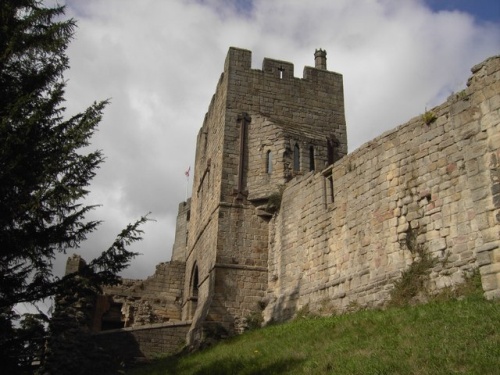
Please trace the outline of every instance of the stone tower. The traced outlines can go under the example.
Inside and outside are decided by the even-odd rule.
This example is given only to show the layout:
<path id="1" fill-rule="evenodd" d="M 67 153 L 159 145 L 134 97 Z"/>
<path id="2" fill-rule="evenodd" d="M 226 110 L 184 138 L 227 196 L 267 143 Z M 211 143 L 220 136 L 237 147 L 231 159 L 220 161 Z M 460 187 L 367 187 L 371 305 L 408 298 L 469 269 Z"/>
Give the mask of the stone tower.
<path id="1" fill-rule="evenodd" d="M 258 309 L 267 289 L 268 273 L 268 223 L 272 214 L 268 202 L 273 197 L 279 200 L 280 187 L 294 177 L 321 170 L 347 154 L 347 146 L 342 75 L 326 70 L 326 52 L 318 49 L 315 54 L 315 67 L 305 67 L 302 79 L 294 77 L 294 65 L 288 62 L 264 58 L 262 70 L 251 69 L 251 51 L 230 47 L 226 58 L 224 69 L 197 138 L 195 165 L 191 200 L 181 206 L 177 236 L 174 248 L 175 259 L 187 262 L 183 295 L 182 320 L 194 320 L 188 340 L 195 342 L 201 338 L 204 329 L 213 324 L 231 333 L 240 330 L 245 323 L 245 317 Z"/>

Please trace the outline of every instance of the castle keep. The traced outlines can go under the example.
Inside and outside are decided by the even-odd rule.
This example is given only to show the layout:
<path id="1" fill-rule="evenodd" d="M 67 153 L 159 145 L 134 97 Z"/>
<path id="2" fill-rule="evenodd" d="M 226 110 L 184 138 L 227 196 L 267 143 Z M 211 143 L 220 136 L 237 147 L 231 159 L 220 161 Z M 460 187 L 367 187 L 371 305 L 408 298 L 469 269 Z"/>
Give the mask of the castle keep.
<path id="1" fill-rule="evenodd" d="M 343 101 L 342 76 L 326 70 L 326 52 L 317 50 L 317 68 L 305 68 L 303 79 L 294 78 L 294 66 L 287 62 L 265 59 L 262 70 L 251 70 L 251 53 L 245 50 L 230 48 L 223 72 L 198 137 L 192 197 L 188 207 L 189 223 L 186 228 L 187 240 L 185 245 L 174 248 L 173 259 L 185 258 L 186 268 L 183 295 L 182 320 L 194 320 L 193 329 L 202 323 L 217 322 L 230 331 L 240 330 L 241 319 L 256 309 L 266 294 L 268 278 L 269 223 L 272 215 L 266 209 L 269 196 L 278 193 L 281 186 L 291 179 L 317 169 L 322 169 L 347 154 L 347 145 Z"/>
<path id="2" fill-rule="evenodd" d="M 107 289 L 97 302 L 93 330 L 126 327 L 98 335 L 110 345 L 126 334 L 134 338 L 143 355 L 174 350 L 186 337 L 189 344 L 200 342 L 208 334 L 230 334 L 244 331 L 249 317 L 262 314 L 265 322 L 289 319 L 304 306 L 318 313 L 344 312 L 351 307 L 382 307 L 390 298 L 390 293 L 403 271 L 420 259 L 415 247 L 423 248 L 434 261 L 425 286 L 430 293 L 462 283 L 466 275 L 479 268 L 486 298 L 500 298 L 500 57 L 493 57 L 474 67 L 466 89 L 422 117 L 417 117 L 348 154 L 342 76 L 327 70 L 326 51 L 316 50 L 314 67 L 305 67 L 302 78 L 295 78 L 293 63 L 265 58 L 261 69 L 251 69 L 251 51 L 230 48 L 214 95 L 197 138 L 192 197 L 179 205 L 176 233 L 171 262 L 159 264 L 154 275 L 145 280 L 125 280 L 123 285 Z M 79 259 L 70 258 L 70 266 Z"/>

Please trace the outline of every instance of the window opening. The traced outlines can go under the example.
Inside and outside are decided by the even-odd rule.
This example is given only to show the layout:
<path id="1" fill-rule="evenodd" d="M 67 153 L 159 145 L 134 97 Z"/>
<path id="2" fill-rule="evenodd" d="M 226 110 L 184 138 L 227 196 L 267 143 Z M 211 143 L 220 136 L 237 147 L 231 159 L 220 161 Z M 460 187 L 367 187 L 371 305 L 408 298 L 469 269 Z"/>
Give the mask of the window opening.
<path id="1" fill-rule="evenodd" d="M 315 169 L 314 151 L 314 147 L 311 145 L 309 149 L 309 167 L 310 171 L 314 171 Z"/>
<path id="2" fill-rule="evenodd" d="M 300 149 L 297 143 L 296 143 L 294 147 L 294 151 L 293 170 L 295 171 L 299 171 L 300 169 Z"/>
<path id="3" fill-rule="evenodd" d="M 268 150 L 266 156 L 266 173 L 271 174 L 272 172 L 272 154 L 270 150 Z"/>
<path id="4" fill-rule="evenodd" d="M 198 287 L 199 279 L 198 272 L 198 268 L 199 267 L 195 266 L 193 275 L 192 286 L 192 297 L 198 297 Z"/>
<path id="5" fill-rule="evenodd" d="M 283 79 L 283 74 L 285 70 L 283 67 L 284 66 L 280 66 L 278 69 L 279 73 L 279 78 L 282 79 Z"/>
<path id="6" fill-rule="evenodd" d="M 241 112 L 238 116 L 237 120 L 240 125 L 240 142 L 239 153 L 238 174 L 238 178 L 237 189 L 233 190 L 236 195 L 236 199 L 239 201 L 243 200 L 249 193 L 244 189 L 246 171 L 244 167 L 248 165 L 248 155 L 246 155 L 245 150 L 248 146 L 247 133 L 247 129 L 251 121 L 251 117 L 245 112 Z"/>

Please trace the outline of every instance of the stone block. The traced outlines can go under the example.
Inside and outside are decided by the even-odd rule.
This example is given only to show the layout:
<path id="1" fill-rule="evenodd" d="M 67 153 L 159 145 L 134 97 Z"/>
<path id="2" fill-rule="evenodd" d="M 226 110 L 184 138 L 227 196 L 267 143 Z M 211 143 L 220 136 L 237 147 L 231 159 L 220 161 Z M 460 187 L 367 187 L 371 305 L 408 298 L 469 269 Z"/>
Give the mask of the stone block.
<path id="1" fill-rule="evenodd" d="M 428 251 L 431 253 L 436 253 L 446 249 L 447 247 L 446 241 L 445 238 L 437 238 L 428 242 Z"/>
<path id="2" fill-rule="evenodd" d="M 500 290 L 500 274 L 496 273 L 483 274 L 482 269 L 483 267 L 480 268 L 481 275 L 481 279 L 482 287 L 485 292 L 489 292 L 496 291 Z"/>

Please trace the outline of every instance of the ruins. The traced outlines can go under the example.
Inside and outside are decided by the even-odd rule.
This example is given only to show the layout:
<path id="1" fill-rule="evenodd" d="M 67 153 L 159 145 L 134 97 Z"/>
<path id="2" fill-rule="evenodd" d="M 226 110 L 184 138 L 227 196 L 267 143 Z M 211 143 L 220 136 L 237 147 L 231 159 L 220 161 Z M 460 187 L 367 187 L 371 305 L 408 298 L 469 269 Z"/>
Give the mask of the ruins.
<path id="1" fill-rule="evenodd" d="M 326 50 L 315 50 L 315 67 L 305 67 L 302 78 L 295 77 L 293 63 L 265 58 L 261 69 L 251 69 L 251 51 L 230 47 L 215 93 L 197 138 L 192 197 L 180 203 L 171 261 L 157 265 L 155 274 L 144 280 L 124 280 L 122 285 L 107 288 L 97 300 L 92 328 L 100 339 L 123 353 L 127 336 L 132 338 L 138 355 L 176 351 L 185 343 L 195 345 L 210 337 L 222 337 L 242 332 L 256 316 L 265 322 L 289 320 L 303 307 L 322 314 L 342 313 L 354 306 L 361 308 L 383 307 L 389 300 L 394 284 L 419 256 L 412 248 L 412 242 L 420 244 L 435 261 L 426 284 L 429 294 L 459 284 L 474 270 L 479 270 L 486 298 L 500 298 L 500 57 L 492 57 L 472 68 L 472 75 L 463 91 L 450 96 L 445 103 L 374 139 L 348 155 L 342 75 L 326 69 Z M 73 269 L 80 259 L 75 257 L 68 259 L 68 269 Z"/>

